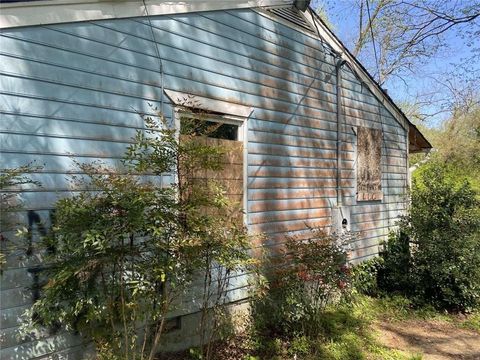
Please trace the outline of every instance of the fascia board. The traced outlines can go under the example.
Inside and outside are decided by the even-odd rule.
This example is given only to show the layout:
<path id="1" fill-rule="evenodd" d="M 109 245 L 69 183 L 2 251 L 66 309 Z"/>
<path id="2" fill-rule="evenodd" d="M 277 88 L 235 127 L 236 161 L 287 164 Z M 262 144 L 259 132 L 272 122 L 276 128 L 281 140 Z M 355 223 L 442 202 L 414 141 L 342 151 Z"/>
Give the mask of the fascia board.
<path id="1" fill-rule="evenodd" d="M 143 1 L 135 0 L 113 1 L 91 0 L 47 0 L 41 1 L 10 3 L 0 3 L 0 29 L 29 26 L 99 20 L 147 16 Z M 229 0 L 207 1 L 194 0 L 184 1 L 171 1 L 145 0 L 146 10 L 150 16 L 195 12 L 249 8 L 294 4 L 292 0 Z"/>

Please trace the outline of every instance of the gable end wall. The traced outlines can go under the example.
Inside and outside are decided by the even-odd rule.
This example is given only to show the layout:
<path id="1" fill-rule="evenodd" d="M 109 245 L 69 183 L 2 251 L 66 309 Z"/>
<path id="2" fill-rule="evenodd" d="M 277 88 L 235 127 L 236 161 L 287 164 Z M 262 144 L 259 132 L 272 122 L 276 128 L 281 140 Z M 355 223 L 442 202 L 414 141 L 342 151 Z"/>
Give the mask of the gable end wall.
<path id="1" fill-rule="evenodd" d="M 165 88 L 253 107 L 253 112 L 248 119 L 247 194 L 248 225 L 250 231 L 267 233 L 266 241 L 254 245 L 279 250 L 288 230 L 299 236 L 305 235 L 305 225 L 331 227 L 332 209 L 336 203 L 336 84 L 334 58 L 314 37 L 297 31 L 251 9 L 151 17 L 151 21 L 163 63 Z M 26 209 L 32 211 L 48 224 L 49 212 L 57 198 L 72 193 L 66 178 L 72 166 L 71 156 L 82 162 L 100 159 L 111 165 L 116 165 L 135 132 L 143 127 L 138 112 L 155 115 L 148 103 L 158 106 L 162 87 L 158 61 L 147 18 L 132 18 L 12 29 L 1 31 L 0 78 L 0 132 L 1 168 L 20 166 L 34 160 L 45 168 L 31 177 L 44 183 L 42 188 L 25 188 L 19 195 Z M 355 244 L 354 258 L 364 259 L 378 253 L 378 242 L 382 240 L 406 206 L 407 162 L 406 132 L 394 118 L 352 73 L 345 69 L 342 87 L 346 125 L 342 127 L 341 170 L 341 186 L 345 206 L 350 207 L 352 231 L 361 231 L 361 237 Z M 25 359 L 45 356 L 57 352 L 64 358 L 80 358 L 84 352 L 81 339 L 69 334 L 41 334 L 38 340 L 19 341 L 16 337 L 21 315 L 31 304 L 32 276 L 27 269 L 41 263 L 41 253 L 28 258 L 11 257 L 1 282 L 1 337 L 2 359 Z M 356 126 L 365 126 L 382 130 L 382 184 L 385 199 L 381 202 L 357 202 L 355 194 Z M 246 297 L 246 278 L 239 273 L 232 281 L 231 300 L 240 300 Z M 171 119 L 173 109 L 165 96 L 165 116 Z M 27 223 L 27 211 L 22 211 L 18 217 Z M 13 240 L 12 232 L 3 230 L 6 236 Z"/>

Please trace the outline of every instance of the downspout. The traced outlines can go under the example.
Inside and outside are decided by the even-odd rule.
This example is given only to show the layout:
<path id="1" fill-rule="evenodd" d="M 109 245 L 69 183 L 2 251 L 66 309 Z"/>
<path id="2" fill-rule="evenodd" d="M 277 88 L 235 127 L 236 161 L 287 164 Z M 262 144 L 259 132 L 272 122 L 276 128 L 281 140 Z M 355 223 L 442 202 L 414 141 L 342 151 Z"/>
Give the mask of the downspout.
<path id="1" fill-rule="evenodd" d="M 336 179 L 337 205 L 339 208 L 342 206 L 341 183 L 341 134 L 343 122 L 342 104 L 341 103 L 342 99 L 341 88 L 342 79 L 341 74 L 341 67 L 347 62 L 339 57 L 336 63 L 336 97 L 337 111 L 336 115 L 337 125 L 337 142 L 336 147 L 337 151 L 336 156 L 337 156 Z"/>

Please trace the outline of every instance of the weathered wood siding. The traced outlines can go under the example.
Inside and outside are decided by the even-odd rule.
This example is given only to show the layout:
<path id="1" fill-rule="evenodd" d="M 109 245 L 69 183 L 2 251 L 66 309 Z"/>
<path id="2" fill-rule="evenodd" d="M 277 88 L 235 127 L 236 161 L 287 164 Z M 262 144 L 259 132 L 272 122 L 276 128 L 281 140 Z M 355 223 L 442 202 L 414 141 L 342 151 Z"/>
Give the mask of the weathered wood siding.
<path id="1" fill-rule="evenodd" d="M 331 226 L 332 207 L 336 202 L 336 103 L 334 58 L 314 36 L 297 31 L 252 10 L 240 10 L 153 17 L 151 21 L 163 63 L 165 88 L 251 106 L 255 109 L 248 120 L 248 224 L 251 232 L 263 232 L 268 235 L 263 246 L 275 248 L 284 241 L 285 232 L 305 233 L 305 226 Z M 155 115 L 149 104 L 159 106 L 161 88 L 158 59 L 147 20 L 143 18 L 126 19 L 12 29 L 1 32 L 0 53 L 1 89 L 0 106 L 1 168 L 19 166 L 34 160 L 45 168 L 31 176 L 43 183 L 43 188 L 27 187 L 18 195 L 33 219 L 38 215 L 46 224 L 55 199 L 72 192 L 66 177 L 73 166 L 71 157 L 82 162 L 100 159 L 113 166 L 117 163 L 134 134 L 143 124 L 137 112 Z M 377 244 L 404 209 L 407 175 L 406 152 L 406 131 L 368 90 L 348 70 L 344 70 L 343 101 L 346 125 L 342 127 L 342 177 L 341 186 L 345 204 L 351 207 L 351 230 L 363 232 L 356 246 L 355 257 L 361 259 L 377 253 Z M 40 340 L 15 338 L 21 315 L 31 304 L 33 276 L 26 270 L 41 262 L 41 255 L 34 250 L 34 257 L 11 258 L 1 280 L 1 337 L 2 359 L 21 359 L 44 356 L 58 350 L 63 358 L 75 358 L 82 354 L 81 339 L 70 334 L 46 335 Z M 355 179 L 356 144 L 355 129 L 358 125 L 382 130 L 382 178 L 383 202 L 357 203 Z M 245 296 L 245 279 L 238 276 L 231 299 L 239 299 Z M 165 96 L 165 115 L 172 116 L 171 108 Z M 28 213 L 24 211 L 18 214 L 28 224 Z M 40 232 L 33 220 L 33 232 Z M 12 233 L 1 229 L 12 240 Z"/>

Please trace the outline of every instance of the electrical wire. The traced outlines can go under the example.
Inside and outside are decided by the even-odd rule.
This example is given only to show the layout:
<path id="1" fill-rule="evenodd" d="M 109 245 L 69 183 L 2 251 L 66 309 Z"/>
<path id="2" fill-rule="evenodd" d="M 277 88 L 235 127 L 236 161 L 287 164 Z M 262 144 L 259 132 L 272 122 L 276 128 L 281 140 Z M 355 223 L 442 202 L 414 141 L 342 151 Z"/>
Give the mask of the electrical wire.
<path id="1" fill-rule="evenodd" d="M 320 31 L 315 20 L 318 16 L 319 15 L 315 14 L 311 7 L 308 7 L 308 10 L 312 19 L 313 24 L 316 30 L 317 39 L 321 46 L 323 50 L 329 54 L 330 55 L 335 57 L 339 57 L 339 54 L 332 49 L 331 48 L 329 44 L 321 37 Z"/>
<path id="2" fill-rule="evenodd" d="M 162 116 L 165 116 L 164 107 L 164 79 L 163 62 L 160 53 L 158 45 L 153 28 L 148 10 L 146 5 L 145 0 L 142 0 L 145 12 L 149 25 L 156 52 L 157 57 L 159 61 L 159 69 L 161 80 L 160 78 L 161 84 L 161 97 L 160 95 L 161 108 L 160 108 Z"/>

